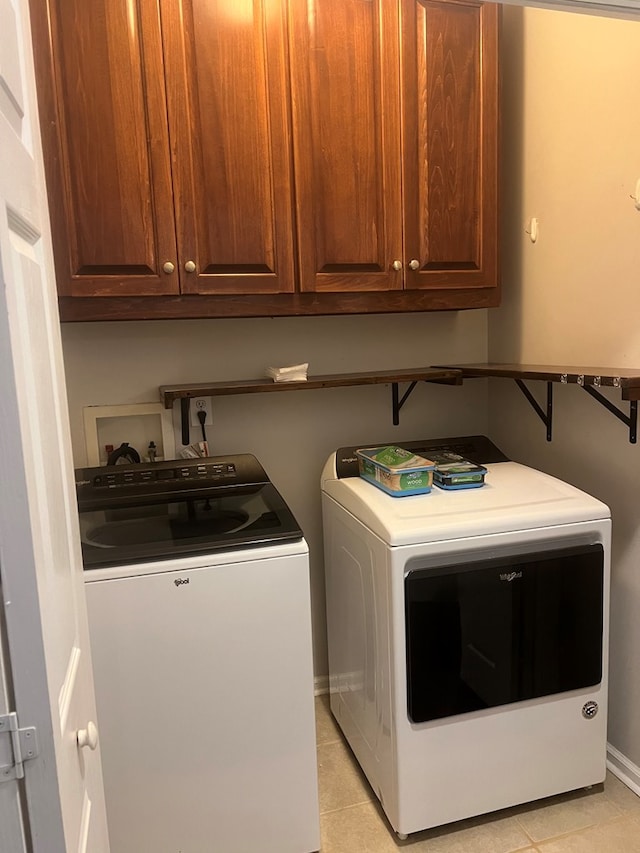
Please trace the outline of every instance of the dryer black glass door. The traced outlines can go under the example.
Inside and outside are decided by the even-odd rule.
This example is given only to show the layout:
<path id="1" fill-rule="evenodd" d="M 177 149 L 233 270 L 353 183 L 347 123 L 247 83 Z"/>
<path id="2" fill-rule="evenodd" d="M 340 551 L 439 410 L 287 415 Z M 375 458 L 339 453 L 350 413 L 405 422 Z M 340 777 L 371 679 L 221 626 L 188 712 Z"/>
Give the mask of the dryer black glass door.
<path id="1" fill-rule="evenodd" d="M 405 596 L 408 715 L 413 722 L 421 722 L 596 685 L 602 680 L 603 599 L 604 555 L 602 545 L 589 545 L 450 566 L 410 571 L 405 578 Z"/>

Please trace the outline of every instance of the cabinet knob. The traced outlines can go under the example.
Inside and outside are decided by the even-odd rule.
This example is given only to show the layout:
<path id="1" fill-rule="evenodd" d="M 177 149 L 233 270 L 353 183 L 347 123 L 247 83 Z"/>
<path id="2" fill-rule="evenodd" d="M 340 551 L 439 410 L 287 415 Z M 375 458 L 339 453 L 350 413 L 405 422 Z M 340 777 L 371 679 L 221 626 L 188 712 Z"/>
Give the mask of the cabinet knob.
<path id="1" fill-rule="evenodd" d="M 175 268 L 175 266 L 172 262 L 168 261 L 163 264 L 163 270 L 166 274 L 170 274 L 174 272 Z"/>
<path id="2" fill-rule="evenodd" d="M 399 271 L 402 270 L 402 262 L 399 260 L 394 260 L 392 264 L 392 266 L 395 271 Z"/>
<path id="3" fill-rule="evenodd" d="M 186 262 L 185 263 L 184 268 L 187 273 L 191 273 L 195 272 L 196 268 L 196 265 L 194 261 L 190 260 Z"/>
<path id="4" fill-rule="evenodd" d="M 409 262 L 409 266 L 411 270 L 416 270 L 420 268 L 420 263 L 417 259 L 413 259 Z"/>
<path id="5" fill-rule="evenodd" d="M 81 748 L 88 747 L 92 751 L 96 749 L 98 742 L 98 731 L 96 725 L 91 721 L 89 721 L 86 729 L 81 729 L 77 731 L 77 740 L 78 744 Z"/>

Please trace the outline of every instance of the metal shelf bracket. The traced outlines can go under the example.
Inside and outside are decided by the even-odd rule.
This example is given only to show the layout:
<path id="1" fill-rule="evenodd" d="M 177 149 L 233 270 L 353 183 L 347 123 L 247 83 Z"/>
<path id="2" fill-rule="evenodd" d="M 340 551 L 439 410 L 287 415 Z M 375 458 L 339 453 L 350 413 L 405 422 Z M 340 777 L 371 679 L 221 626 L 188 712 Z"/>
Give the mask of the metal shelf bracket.
<path id="1" fill-rule="evenodd" d="M 594 387 L 579 381 L 577 382 L 587 393 L 627 426 L 629 433 L 629 441 L 634 445 L 637 441 L 637 408 L 638 402 L 634 400 L 629 401 L 629 415 L 626 414 Z M 547 382 L 547 393 L 546 410 L 543 409 L 533 396 L 531 392 L 520 378 L 514 380 L 546 427 L 546 441 L 552 441 L 553 399 L 553 382 Z"/>
<path id="2" fill-rule="evenodd" d="M 637 443 L 637 400 L 629 400 L 629 415 L 627 415 L 601 393 L 592 386 L 582 385 L 583 388 L 589 395 L 595 399 L 628 427 L 629 431 L 629 442 L 633 444 Z"/>
<path id="3" fill-rule="evenodd" d="M 442 369 L 461 370 L 462 379 L 496 377 L 513 378 L 547 428 L 547 440 L 551 441 L 553 408 L 552 391 L 552 382 L 558 382 L 565 385 L 576 384 L 582 388 L 628 427 L 630 444 L 637 443 L 638 400 L 640 400 L 640 369 L 624 368 L 570 368 L 554 365 L 536 365 L 508 363 L 488 363 L 484 364 L 457 364 L 442 366 Z M 531 380 L 547 382 L 547 402 L 546 411 L 539 405 L 523 382 L 524 378 Z M 621 410 L 600 392 L 601 387 L 610 387 L 620 389 L 623 400 L 629 401 L 629 415 Z"/>
<path id="4" fill-rule="evenodd" d="M 544 424 L 546 428 L 546 439 L 549 443 L 552 439 L 553 400 L 553 386 L 551 381 L 547 382 L 547 392 L 546 411 L 541 407 L 534 397 L 531 392 L 521 379 L 515 379 L 516 383 Z"/>
<path id="5" fill-rule="evenodd" d="M 399 413 L 405 402 L 411 394 L 417 384 L 417 380 L 411 382 L 409 386 L 400 399 L 399 394 L 399 385 L 396 381 L 392 383 L 392 403 L 393 425 L 395 426 L 399 425 Z"/>

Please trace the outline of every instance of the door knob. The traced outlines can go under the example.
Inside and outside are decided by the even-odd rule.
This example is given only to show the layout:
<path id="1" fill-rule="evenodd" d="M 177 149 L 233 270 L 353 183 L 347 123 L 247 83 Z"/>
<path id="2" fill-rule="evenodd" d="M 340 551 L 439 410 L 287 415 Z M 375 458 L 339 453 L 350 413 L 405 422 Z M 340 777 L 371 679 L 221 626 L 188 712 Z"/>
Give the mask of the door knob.
<path id="1" fill-rule="evenodd" d="M 86 729 L 79 729 L 77 732 L 77 739 L 78 745 L 82 748 L 89 747 L 92 751 L 96 749 L 98 742 L 98 731 L 96 725 L 91 721 L 89 721 Z"/>
<path id="2" fill-rule="evenodd" d="M 195 272 L 196 268 L 196 265 L 194 261 L 190 260 L 185 263 L 184 268 L 187 273 L 191 273 Z"/>
<path id="3" fill-rule="evenodd" d="M 415 270 L 419 269 L 420 265 L 420 263 L 417 259 L 413 259 L 409 262 L 409 266 L 411 270 Z"/>
<path id="4" fill-rule="evenodd" d="M 395 271 L 399 271 L 402 270 L 402 262 L 399 260 L 394 260 L 392 264 L 392 266 Z"/>
<path id="5" fill-rule="evenodd" d="M 175 266 L 172 262 L 168 261 L 163 264 L 163 270 L 166 274 L 170 274 L 174 272 L 175 268 Z"/>

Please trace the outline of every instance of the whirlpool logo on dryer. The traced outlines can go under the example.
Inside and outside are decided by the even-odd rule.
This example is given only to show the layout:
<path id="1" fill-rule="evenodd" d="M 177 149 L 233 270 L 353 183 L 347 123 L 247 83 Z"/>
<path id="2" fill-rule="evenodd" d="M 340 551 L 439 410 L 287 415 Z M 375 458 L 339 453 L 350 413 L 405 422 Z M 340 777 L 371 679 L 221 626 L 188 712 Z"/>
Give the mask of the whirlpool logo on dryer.
<path id="1" fill-rule="evenodd" d="M 507 573 L 500 573 L 499 577 L 501 581 L 511 582 L 515 580 L 523 577 L 523 571 L 514 571 Z"/>
<path id="2" fill-rule="evenodd" d="M 191 583 L 190 582 L 190 578 L 178 578 L 173 581 L 173 582 L 176 587 L 179 587 L 183 585 Z"/>

